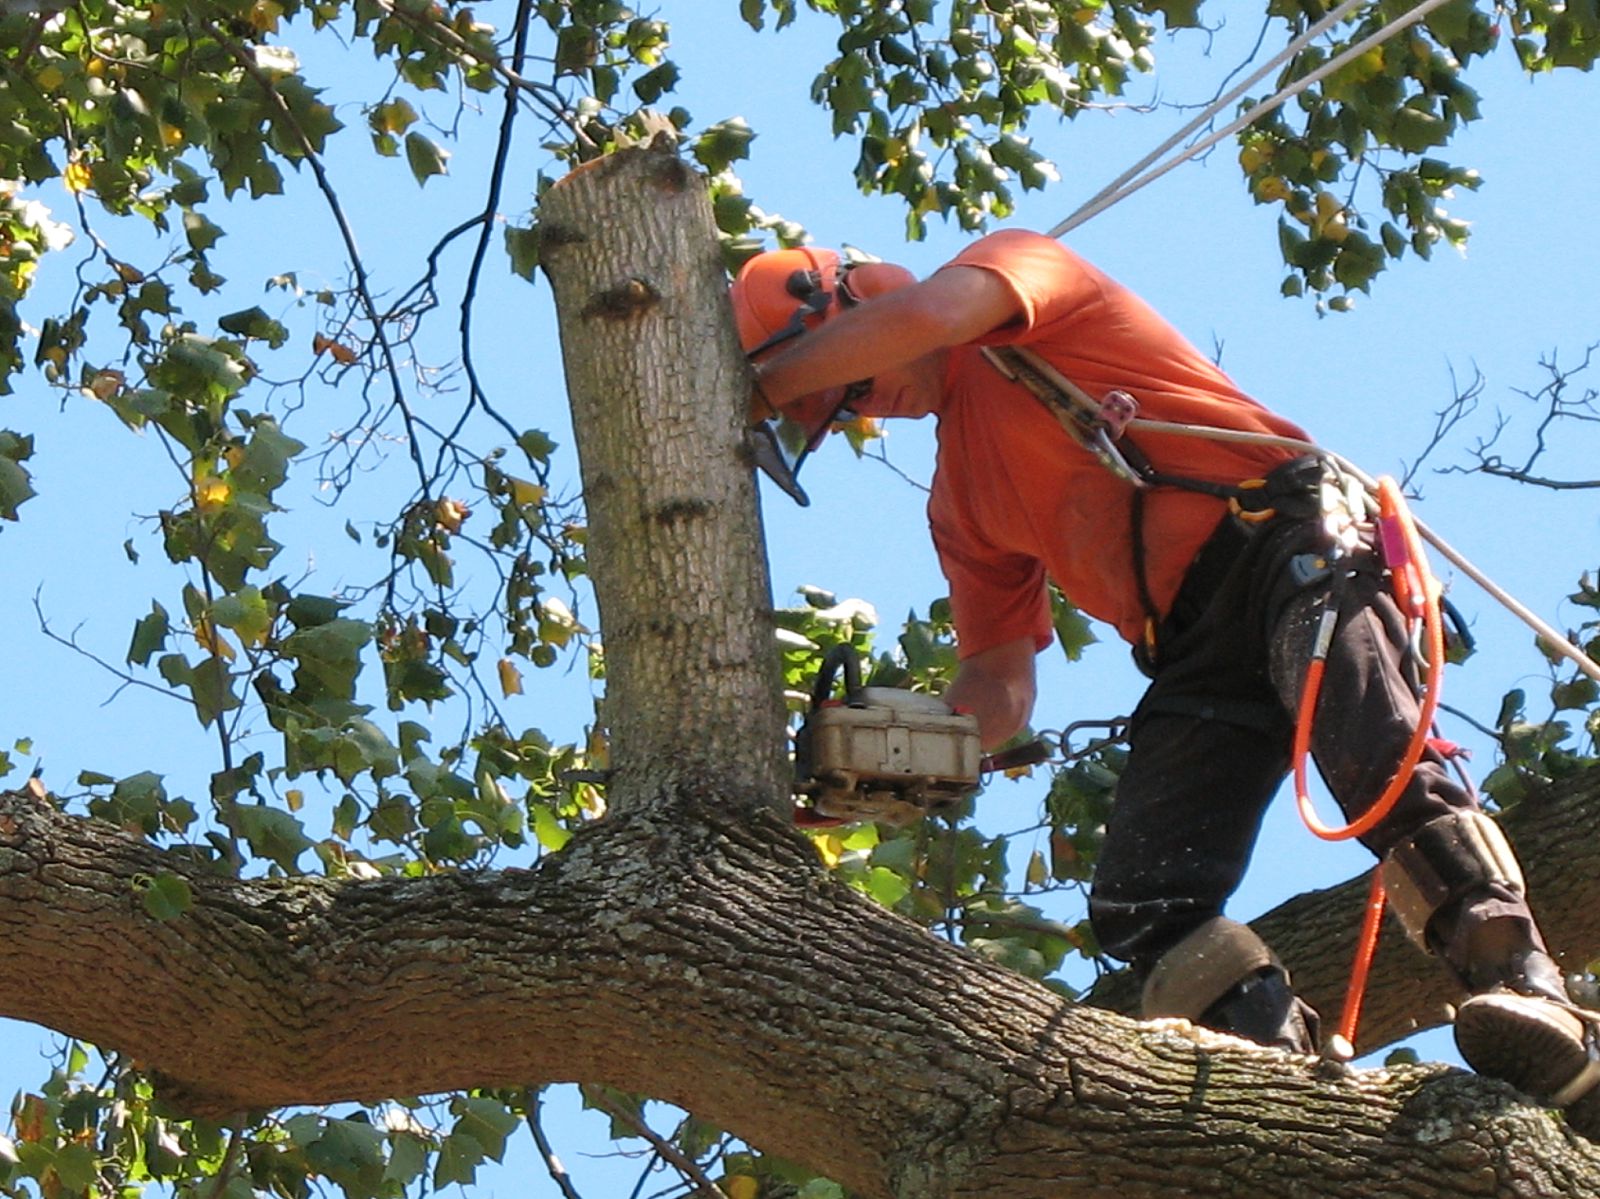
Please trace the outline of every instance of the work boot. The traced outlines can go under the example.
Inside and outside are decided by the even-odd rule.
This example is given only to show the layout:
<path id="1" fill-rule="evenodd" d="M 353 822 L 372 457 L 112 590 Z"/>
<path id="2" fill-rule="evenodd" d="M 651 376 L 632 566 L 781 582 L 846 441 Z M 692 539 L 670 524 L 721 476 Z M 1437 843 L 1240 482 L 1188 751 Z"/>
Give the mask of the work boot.
<path id="1" fill-rule="evenodd" d="M 1600 1016 L 1570 1002 L 1559 968 L 1543 949 L 1533 943 L 1529 927 L 1521 920 L 1501 919 L 1479 923 L 1465 939 L 1467 960 L 1459 971 L 1473 988 L 1490 987 L 1459 1005 L 1455 1026 L 1456 1043 L 1464 1059 L 1478 1073 L 1501 1079 L 1548 1105 L 1566 1108 L 1591 1095 L 1600 1083 Z"/>
<path id="2" fill-rule="evenodd" d="M 1146 978 L 1142 994 L 1142 1013 L 1145 1018 L 1176 1016 L 1268 1046 L 1309 1054 L 1316 1053 L 1317 1014 L 1294 994 L 1288 974 L 1271 949 L 1247 926 L 1223 917 L 1214 917 L 1200 925 L 1158 959 Z"/>
<path id="3" fill-rule="evenodd" d="M 1571 1003 L 1559 969 L 1547 953 L 1527 906 L 1524 881 L 1513 851 L 1494 821 L 1478 811 L 1462 811 L 1431 821 L 1409 839 L 1391 848 L 1381 867 L 1388 896 L 1408 935 L 1422 948 L 1439 956 L 1472 995 L 1458 1007 L 1454 1037 L 1464 1060 L 1478 1073 L 1504 1080 L 1545 1104 L 1571 1109 L 1575 1128 L 1592 1117 L 1600 1127 L 1600 1110 L 1592 1100 L 1600 1083 L 1600 1013 L 1589 1012 Z"/>
<path id="4" fill-rule="evenodd" d="M 1319 1021 L 1317 1012 L 1293 993 L 1287 974 L 1280 968 L 1268 967 L 1237 984 L 1225 995 L 1200 1014 L 1195 1023 L 1269 1046 L 1306 1054 L 1317 1053 Z"/>
<path id="5" fill-rule="evenodd" d="M 1590 1124 L 1584 1135 L 1594 1135 L 1600 1116 L 1600 1028 L 1595 1014 L 1541 995 L 1527 995 L 1506 989 L 1473 996 L 1459 1007 L 1455 1024 L 1455 1040 L 1464 1060 L 1478 1073 L 1505 1081 L 1548 1106 L 1571 1109 L 1575 1124 Z"/>

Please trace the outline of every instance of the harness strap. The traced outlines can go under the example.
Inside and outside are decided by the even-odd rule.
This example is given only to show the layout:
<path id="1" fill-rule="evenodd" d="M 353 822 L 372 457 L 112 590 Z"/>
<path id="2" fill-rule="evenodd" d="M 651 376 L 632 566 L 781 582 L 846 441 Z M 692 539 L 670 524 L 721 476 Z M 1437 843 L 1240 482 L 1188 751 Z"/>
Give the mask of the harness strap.
<path id="1" fill-rule="evenodd" d="M 1149 586 L 1145 520 L 1145 493 L 1155 487 L 1169 487 L 1213 497 L 1226 504 L 1228 512 L 1245 526 L 1261 525 L 1275 517 L 1286 503 L 1293 509 L 1315 506 L 1322 467 L 1316 459 L 1308 458 L 1294 469 L 1231 484 L 1162 472 L 1124 430 L 1137 411 L 1136 402 L 1125 392 L 1111 392 L 1104 403 L 1095 399 L 1030 348 L 1015 346 L 990 347 L 980 351 L 1001 375 L 1031 391 L 1079 446 L 1133 487 L 1130 509 L 1131 548 L 1135 586 L 1145 616 L 1142 642 L 1134 652 L 1141 669 L 1151 674 L 1159 660 L 1159 631 L 1164 620 Z"/>

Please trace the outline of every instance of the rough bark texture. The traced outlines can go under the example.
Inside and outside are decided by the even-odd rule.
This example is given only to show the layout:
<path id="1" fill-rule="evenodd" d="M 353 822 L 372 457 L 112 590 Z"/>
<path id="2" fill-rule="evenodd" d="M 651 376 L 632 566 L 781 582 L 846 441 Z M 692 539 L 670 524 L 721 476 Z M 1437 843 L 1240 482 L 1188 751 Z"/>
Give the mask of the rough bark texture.
<path id="1" fill-rule="evenodd" d="M 1440 1067 L 1349 1073 L 1168 1022 L 1148 1026 L 1078 1005 L 910 926 L 822 874 L 808 845 L 760 809 L 732 823 L 695 800 L 667 801 L 602 822 L 535 871 L 364 882 L 247 882 L 193 875 L 194 908 L 164 924 L 147 915 L 135 892 L 138 878 L 183 865 L 136 840 L 20 794 L 0 798 L 0 934 L 8 951 L 2 1013 L 65 1030 L 142 1061 L 184 1102 L 211 1111 L 570 1079 L 600 1081 L 674 1101 L 774 1152 L 822 1167 L 865 1196 L 947 1196 L 1538 1196 L 1600 1195 L 1600 1151 L 1501 1085 Z"/>
<path id="2" fill-rule="evenodd" d="M 590 563 L 605 641 L 608 672 L 606 710 L 612 738 L 612 805 L 646 798 L 675 783 L 710 784 L 724 794 L 764 798 L 777 811 L 789 804 L 780 679 L 773 649 L 770 590 L 753 475 L 742 447 L 748 369 L 733 333 L 726 281 L 703 182 L 675 154 L 633 149 L 600 160 L 568 176 L 540 203 L 541 255 L 554 288 L 589 523 Z"/>
<path id="3" fill-rule="evenodd" d="M 825 1171 L 871 1199 L 1256 1196 L 1572 1197 L 1600 1195 L 1600 1150 L 1501 1085 L 1437 1066 L 1355 1073 L 1167 1022 L 1148 1025 L 1078 1004 L 927 934 L 830 879 L 784 817 L 777 692 L 751 482 L 736 453 L 743 370 L 728 334 L 701 184 L 675 161 L 634 153 L 578 173 L 546 199 L 545 260 L 557 283 L 589 492 L 595 579 L 608 646 L 614 759 L 611 814 L 534 870 L 357 882 L 222 879 L 102 824 L 65 815 L 36 793 L 0 794 L 0 1015 L 34 1021 L 131 1056 L 193 1110 L 209 1112 L 568 1080 L 601 1082 L 671 1100 L 769 1150 Z M 1600 887 L 1587 859 L 1600 772 L 1551 799 L 1519 839 L 1545 895 L 1551 937 L 1574 954 L 1600 951 L 1591 913 Z M 1344 960 L 1319 934 L 1351 926 L 1333 895 L 1307 898 L 1273 936 L 1317 988 L 1330 987 Z M 1406 959 L 1388 951 L 1373 995 L 1369 1029 L 1429 1019 L 1437 1004 L 1402 987 Z M 148 915 L 138 889 L 163 871 L 186 878 L 194 904 L 167 922 Z"/>

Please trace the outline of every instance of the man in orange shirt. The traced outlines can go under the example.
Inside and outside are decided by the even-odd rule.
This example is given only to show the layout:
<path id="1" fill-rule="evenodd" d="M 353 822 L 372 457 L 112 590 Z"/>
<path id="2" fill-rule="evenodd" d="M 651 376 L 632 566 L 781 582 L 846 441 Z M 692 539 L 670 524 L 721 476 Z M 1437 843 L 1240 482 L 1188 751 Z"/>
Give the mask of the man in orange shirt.
<path id="1" fill-rule="evenodd" d="M 1416 726 L 1419 707 L 1405 676 L 1406 629 L 1364 525 L 1334 547 L 1321 500 L 1322 465 L 1291 445 L 1307 435 L 1254 401 L 1137 297 L 1049 238 L 1013 229 L 983 237 L 922 283 L 888 264 L 847 265 L 832 251 L 801 249 L 760 254 L 744 267 L 730 292 L 743 343 L 756 363 L 753 419 L 785 415 L 821 437 L 846 407 L 860 416 L 937 418 L 939 451 L 927 515 L 949 588 L 961 666 L 945 700 L 975 715 L 985 747 L 998 747 L 1025 727 L 1036 699 L 1034 656 L 1052 640 L 1048 582 L 1131 641 L 1152 682 L 1129 725 L 1130 752 L 1097 867 L 1089 911 L 1100 943 L 1143 977 L 1145 1016 L 1179 1015 L 1271 1045 L 1314 1053 L 1317 1016 L 1294 995 L 1286 971 L 1252 930 L 1221 915 L 1245 868 L 1264 811 L 1287 770 L 1294 708 L 1323 608 L 1338 606 L 1311 749 L 1337 800 L 1353 820 L 1382 792 Z M 1361 839 L 1382 859 L 1390 898 L 1415 940 L 1442 959 L 1473 997 L 1460 1008 L 1456 1037 L 1468 1062 L 1560 1107 L 1600 1092 L 1600 1049 L 1591 1024 L 1572 1007 L 1526 903 L 1521 873 L 1503 836 L 1430 748 L 1390 815 Z M 1037 394 L 984 354 L 985 347 L 1024 349 L 1092 398 L 1130 392 L 1143 418 L 1265 435 L 1265 440 L 1224 441 L 1139 432 L 1137 472 L 1110 470 Z"/>

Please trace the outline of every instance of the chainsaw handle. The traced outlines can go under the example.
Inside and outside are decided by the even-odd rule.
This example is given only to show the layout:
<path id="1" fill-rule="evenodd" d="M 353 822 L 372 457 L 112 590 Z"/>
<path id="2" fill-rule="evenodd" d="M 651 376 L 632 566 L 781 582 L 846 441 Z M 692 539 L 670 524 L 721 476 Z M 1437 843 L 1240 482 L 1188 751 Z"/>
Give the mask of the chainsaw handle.
<path id="1" fill-rule="evenodd" d="M 814 682 L 811 699 L 813 709 L 819 708 L 831 698 L 836 674 L 842 665 L 844 675 L 846 700 L 861 689 L 861 671 L 859 658 L 849 644 L 840 644 L 832 647 L 825 653 Z"/>

